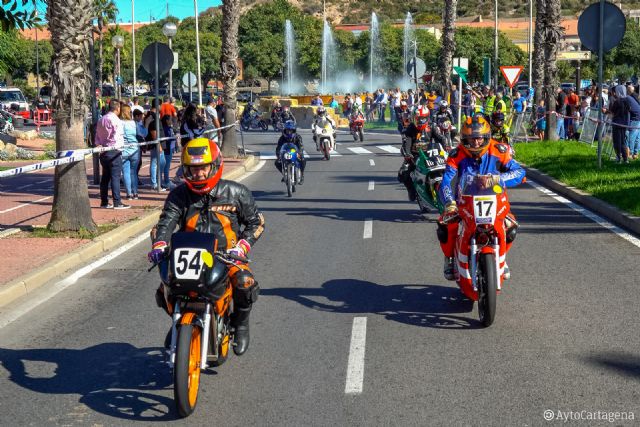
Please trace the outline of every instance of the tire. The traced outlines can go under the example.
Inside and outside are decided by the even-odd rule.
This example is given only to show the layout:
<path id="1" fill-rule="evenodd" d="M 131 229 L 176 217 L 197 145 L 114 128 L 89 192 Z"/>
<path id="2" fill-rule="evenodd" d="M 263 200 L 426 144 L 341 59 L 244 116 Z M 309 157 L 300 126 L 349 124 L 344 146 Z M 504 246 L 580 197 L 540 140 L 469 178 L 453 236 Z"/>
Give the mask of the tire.
<path id="1" fill-rule="evenodd" d="M 245 132 L 250 130 L 250 125 L 248 124 L 244 121 L 241 122 L 241 127 L 244 132 L 245 130 Z"/>
<path id="2" fill-rule="evenodd" d="M 496 269 L 495 254 L 483 253 L 479 257 L 479 273 L 478 280 L 480 280 L 478 288 L 479 295 L 478 304 L 478 309 L 480 321 L 484 327 L 489 327 L 494 322 L 496 311 L 497 285 L 498 275 Z"/>
<path id="3" fill-rule="evenodd" d="M 324 156 L 326 160 L 330 160 L 330 150 L 328 142 L 324 142 L 323 146 Z"/>
<path id="4" fill-rule="evenodd" d="M 267 131 L 268 129 L 268 124 L 265 122 L 267 121 L 261 120 L 259 124 L 263 131 Z"/>
<path id="5" fill-rule="evenodd" d="M 179 325 L 174 371 L 174 398 L 178 412 L 181 417 L 187 417 L 194 411 L 197 401 L 200 375 L 201 337 L 202 333 L 199 327 L 192 325 Z"/>
<path id="6" fill-rule="evenodd" d="M 417 196 L 416 200 L 420 209 L 421 213 L 428 213 L 432 210 L 421 200 L 420 196 Z"/>
<path id="7" fill-rule="evenodd" d="M 291 185 L 292 191 L 292 192 L 296 192 L 296 168 L 292 165 L 290 165 L 289 168 L 289 180 Z"/>
<path id="8" fill-rule="evenodd" d="M 289 165 L 287 165 L 287 170 L 285 178 L 287 189 L 287 193 L 288 197 L 292 197 L 293 188 L 292 183 L 292 179 L 291 175 L 292 169 L 291 171 L 292 167 L 289 163 Z"/>
<path id="9" fill-rule="evenodd" d="M 352 135 L 354 140 L 354 142 L 358 142 L 358 133 L 356 131 L 352 131 Z"/>
<path id="10" fill-rule="evenodd" d="M 363 129 L 361 129 L 358 131 L 360 142 L 364 142 L 364 138 Z"/>
<path id="11" fill-rule="evenodd" d="M 228 358 L 231 339 L 228 332 L 228 328 L 227 326 L 223 335 L 222 342 L 219 343 L 217 351 L 218 355 L 217 359 L 210 362 L 210 366 L 214 367 L 218 367 L 225 363 Z M 212 319 L 211 337 L 209 341 L 211 346 L 215 342 L 214 335 L 217 334 L 216 328 L 214 326 L 216 323 L 215 319 Z M 209 354 L 214 354 L 213 350 L 210 346 Z"/>

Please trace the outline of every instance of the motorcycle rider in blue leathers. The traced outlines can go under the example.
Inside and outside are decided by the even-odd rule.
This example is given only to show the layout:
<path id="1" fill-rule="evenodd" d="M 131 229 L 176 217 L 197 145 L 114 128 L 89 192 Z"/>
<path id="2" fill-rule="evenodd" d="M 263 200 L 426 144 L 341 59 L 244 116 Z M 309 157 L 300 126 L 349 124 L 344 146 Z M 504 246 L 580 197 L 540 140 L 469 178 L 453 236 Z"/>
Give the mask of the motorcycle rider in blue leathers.
<path id="1" fill-rule="evenodd" d="M 276 152 L 276 157 L 275 166 L 281 174 L 282 172 L 282 168 L 281 149 L 284 144 L 291 143 L 297 147 L 298 158 L 300 165 L 301 176 L 298 184 L 302 185 L 304 181 L 304 172 L 306 165 L 306 160 L 304 157 L 304 149 L 301 136 L 297 134 L 297 130 L 295 122 L 289 120 L 285 123 L 283 132 L 277 143 Z"/>

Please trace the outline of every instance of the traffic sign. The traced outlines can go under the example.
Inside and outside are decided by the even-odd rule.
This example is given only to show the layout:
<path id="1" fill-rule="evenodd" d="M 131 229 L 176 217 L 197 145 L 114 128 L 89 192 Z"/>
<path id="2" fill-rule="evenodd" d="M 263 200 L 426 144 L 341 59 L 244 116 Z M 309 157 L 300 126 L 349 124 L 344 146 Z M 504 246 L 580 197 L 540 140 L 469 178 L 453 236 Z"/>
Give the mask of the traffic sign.
<path id="1" fill-rule="evenodd" d="M 158 73 L 162 75 L 168 72 L 172 68 L 174 58 L 173 53 L 167 44 L 155 42 L 144 48 L 142 55 L 142 65 L 145 70 L 152 75 L 155 73 L 156 53 L 156 44 L 157 46 L 157 55 Z"/>
<path id="2" fill-rule="evenodd" d="M 418 58 L 411 58 L 406 65 L 406 69 L 407 73 L 413 78 L 418 78 L 423 76 L 426 72 L 426 64 L 422 59 Z M 416 72 L 414 73 L 414 59 L 415 61 L 415 68 Z"/>
<path id="3" fill-rule="evenodd" d="M 185 87 L 189 88 L 193 88 L 197 86 L 197 79 L 194 73 L 193 72 L 189 72 L 185 74 L 184 73 L 182 80 L 183 83 Z"/>
<path id="4" fill-rule="evenodd" d="M 511 88 L 516 84 L 524 68 L 523 66 L 501 66 L 500 69 L 503 75 L 508 86 Z"/>
<path id="5" fill-rule="evenodd" d="M 621 42 L 626 30 L 626 19 L 624 14 L 618 6 L 608 2 L 603 2 L 603 48 L 604 54 L 615 47 Z M 578 33 L 581 43 L 590 51 L 597 53 L 599 49 L 600 8 L 600 2 L 592 4 L 586 8 L 580 16 L 578 22 Z"/>
<path id="6" fill-rule="evenodd" d="M 557 56 L 557 60 L 570 60 L 583 61 L 587 61 L 591 59 L 591 51 L 567 51 L 565 52 L 559 52 Z"/>

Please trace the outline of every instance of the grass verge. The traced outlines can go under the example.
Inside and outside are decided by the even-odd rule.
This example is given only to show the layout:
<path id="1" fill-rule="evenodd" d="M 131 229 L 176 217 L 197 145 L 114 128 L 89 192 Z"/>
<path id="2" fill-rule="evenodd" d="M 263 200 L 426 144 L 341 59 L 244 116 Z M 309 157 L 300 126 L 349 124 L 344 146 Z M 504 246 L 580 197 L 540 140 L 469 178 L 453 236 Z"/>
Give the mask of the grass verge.
<path id="1" fill-rule="evenodd" d="M 541 141 L 528 143 L 519 143 L 515 145 L 517 161 L 537 169 L 555 178 L 564 183 L 580 189 L 600 199 L 634 215 L 640 215 L 640 160 L 631 160 L 631 164 L 618 164 L 608 159 L 603 158 L 602 169 L 597 168 L 597 153 L 595 147 L 574 141 Z"/>
<path id="2" fill-rule="evenodd" d="M 35 227 L 29 230 L 26 230 L 22 232 L 20 237 L 31 238 L 62 238 L 85 239 L 89 240 L 113 230 L 123 224 L 113 223 L 97 225 L 97 232 L 91 232 L 85 229 L 82 229 L 78 231 L 58 232 L 54 232 L 45 227 Z"/>

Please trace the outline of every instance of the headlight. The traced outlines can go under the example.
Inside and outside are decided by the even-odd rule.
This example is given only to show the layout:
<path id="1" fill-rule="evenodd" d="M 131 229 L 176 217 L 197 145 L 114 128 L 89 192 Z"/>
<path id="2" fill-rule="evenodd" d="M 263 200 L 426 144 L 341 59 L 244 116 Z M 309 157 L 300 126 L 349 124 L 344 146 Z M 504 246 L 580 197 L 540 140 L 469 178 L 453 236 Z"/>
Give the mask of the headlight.
<path id="1" fill-rule="evenodd" d="M 285 160 L 286 159 L 288 160 L 292 158 L 292 153 L 288 152 L 284 153 Z"/>
<path id="2" fill-rule="evenodd" d="M 327 130 L 326 129 L 322 129 L 322 133 L 325 134 L 327 133 Z"/>

